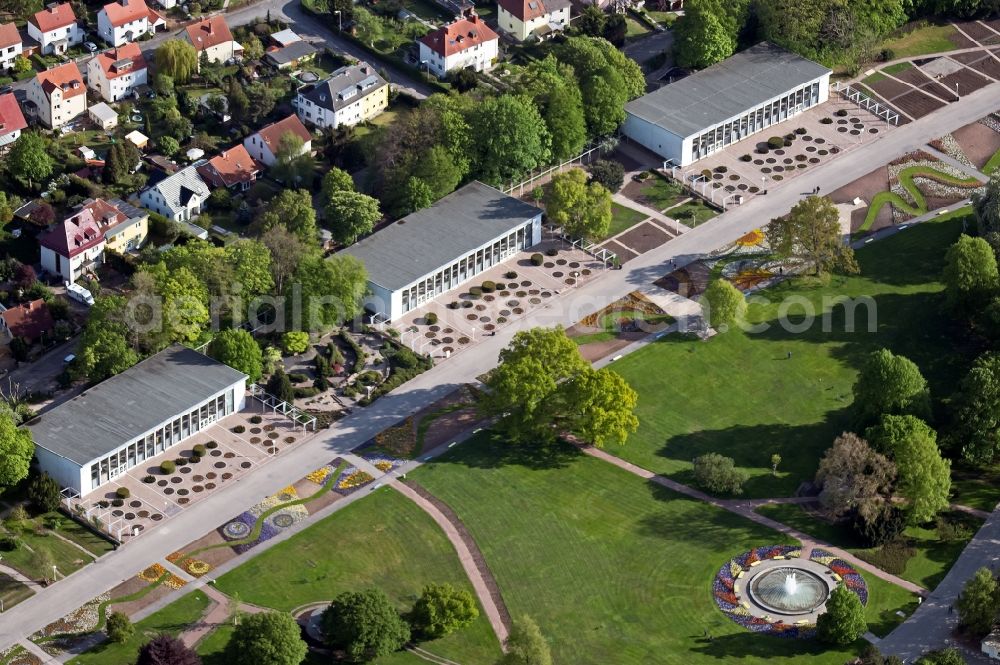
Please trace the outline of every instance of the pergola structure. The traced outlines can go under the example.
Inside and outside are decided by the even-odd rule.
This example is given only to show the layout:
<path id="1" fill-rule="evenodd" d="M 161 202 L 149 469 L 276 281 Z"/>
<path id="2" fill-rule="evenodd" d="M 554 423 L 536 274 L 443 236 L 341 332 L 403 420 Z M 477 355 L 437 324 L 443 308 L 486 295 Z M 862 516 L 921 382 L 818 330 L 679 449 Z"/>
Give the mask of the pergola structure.
<path id="1" fill-rule="evenodd" d="M 250 389 L 251 397 L 261 404 L 262 411 L 269 409 L 273 415 L 275 413 L 280 413 L 284 415 L 294 422 L 297 426 L 301 426 L 304 431 L 316 431 L 317 418 L 302 411 L 293 405 L 278 398 L 268 393 L 255 384 L 251 384 Z"/>

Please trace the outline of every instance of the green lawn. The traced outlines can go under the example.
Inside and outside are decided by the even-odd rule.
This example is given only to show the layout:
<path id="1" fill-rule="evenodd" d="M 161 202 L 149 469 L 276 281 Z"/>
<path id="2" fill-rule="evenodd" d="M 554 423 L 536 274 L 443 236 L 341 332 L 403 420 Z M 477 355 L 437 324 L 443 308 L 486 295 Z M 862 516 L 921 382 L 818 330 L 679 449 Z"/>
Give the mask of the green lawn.
<path id="1" fill-rule="evenodd" d="M 513 615 L 527 614 L 535 618 L 552 645 L 554 663 L 689 664 L 741 662 L 745 665 L 769 663 L 826 663 L 840 665 L 850 656 L 846 650 L 828 651 L 815 641 L 782 639 L 752 634 L 729 620 L 715 607 L 711 587 L 715 573 L 728 559 L 752 546 L 788 542 L 783 536 L 730 513 L 680 496 L 561 444 L 544 449 L 529 445 L 519 449 L 499 436 L 486 432 L 409 474 L 454 509 L 479 544 Z M 892 612 L 909 601 L 909 595 L 876 581 L 872 587 L 868 614 L 873 623 L 891 622 Z M 703 640 L 703 631 L 711 631 L 714 641 Z"/>
<path id="2" fill-rule="evenodd" d="M 901 37 L 889 40 L 883 44 L 883 48 L 891 50 L 896 58 L 909 57 L 954 50 L 957 46 L 948 38 L 956 33 L 956 29 L 950 24 L 944 25 L 931 25 L 919 28 Z"/>
<path id="3" fill-rule="evenodd" d="M 670 217 L 687 226 L 691 227 L 695 227 L 713 218 L 719 214 L 716 211 L 696 199 L 671 209 L 666 214 Z"/>
<path id="4" fill-rule="evenodd" d="M 33 595 L 30 588 L 4 573 L 0 573 L 0 599 L 2 601 L 5 612 L 15 605 Z"/>
<path id="5" fill-rule="evenodd" d="M 208 597 L 202 591 L 193 591 L 136 624 L 134 637 L 124 643 L 119 644 L 105 642 L 69 661 L 69 665 L 126 665 L 134 662 L 138 648 L 160 633 L 177 634 L 200 619 L 210 604 Z"/>
<path id="6" fill-rule="evenodd" d="M 940 582 L 969 541 L 941 542 L 932 523 L 929 527 L 910 526 L 903 532 L 917 552 L 908 562 L 900 577 L 931 590 Z M 758 512 L 831 544 L 847 549 L 862 557 L 868 552 L 850 528 L 846 526 L 832 524 L 810 514 L 800 506 L 786 504 L 761 507 Z M 961 516 L 972 526 L 971 533 L 975 532 L 983 521 L 970 516 Z"/>
<path id="7" fill-rule="evenodd" d="M 669 182 L 657 176 L 652 176 L 644 182 L 640 190 L 640 195 L 644 200 L 642 203 L 662 212 L 662 211 L 675 204 L 683 195 L 683 191 L 680 185 L 675 182 Z"/>
<path id="8" fill-rule="evenodd" d="M 977 187 L 981 183 L 974 178 L 958 178 L 932 168 L 921 166 L 913 166 L 901 170 L 898 175 L 899 182 L 912 198 L 912 203 L 893 191 L 885 191 L 879 192 L 873 196 L 868 208 L 865 220 L 855 233 L 860 234 L 869 230 L 872 226 L 883 205 L 889 204 L 911 216 L 918 216 L 928 212 L 926 197 L 914 180 L 915 177 L 926 178 L 946 184 L 968 188 Z"/>
<path id="9" fill-rule="evenodd" d="M 219 578 L 218 587 L 227 594 L 238 593 L 243 601 L 287 611 L 311 602 L 330 600 L 340 592 L 378 586 L 403 610 L 409 610 L 425 584 L 448 582 L 463 588 L 471 588 L 451 544 L 430 518 L 410 501 L 387 487 L 349 506 Z M 499 646 L 485 618 L 481 616 L 473 625 L 462 631 L 422 646 L 433 653 L 462 663 L 491 663 L 499 654 Z"/>
<path id="10" fill-rule="evenodd" d="M 48 513 L 37 518 L 43 521 L 50 518 L 59 518 L 60 522 L 58 534 L 83 547 L 97 557 L 112 551 L 114 547 L 109 541 L 101 537 L 77 522 L 59 513 Z"/>
<path id="11" fill-rule="evenodd" d="M 605 237 L 610 238 L 628 229 L 649 217 L 641 212 L 614 202 L 612 202 L 612 219 L 607 233 Z"/>
<path id="12" fill-rule="evenodd" d="M 29 529 L 16 532 L 16 536 L 23 544 L 18 549 L 3 553 L 3 562 L 19 571 L 31 579 L 38 580 L 45 578 L 52 579 L 52 570 L 47 566 L 42 566 L 37 552 L 47 551 L 51 556 L 52 561 L 57 568 L 60 578 L 70 574 L 92 562 L 94 558 L 89 556 L 72 545 L 44 531 L 39 533 Z"/>
<path id="13" fill-rule="evenodd" d="M 1000 149 L 997 152 L 993 154 L 984 166 L 982 172 L 987 175 L 991 175 L 999 169 L 1000 169 Z"/>
<path id="14" fill-rule="evenodd" d="M 912 68 L 913 67 L 912 63 L 908 62 L 901 62 L 884 68 L 880 71 L 890 75 L 895 75 Z"/>
<path id="15" fill-rule="evenodd" d="M 626 38 L 629 39 L 636 39 L 651 33 L 650 29 L 645 25 L 630 15 L 625 15 L 625 19 L 627 27 Z"/>
<path id="16" fill-rule="evenodd" d="M 938 273 L 945 249 L 958 237 L 963 223 L 955 216 L 917 225 L 857 251 L 862 275 L 851 277 L 834 276 L 826 287 L 788 281 L 758 294 L 770 302 L 751 304 L 747 318 L 754 324 L 768 323 L 768 329 L 752 335 L 735 329 L 704 342 L 672 334 L 613 364 L 639 393 L 639 430 L 612 452 L 646 468 L 690 483 L 692 458 L 712 451 L 733 457 L 751 476 L 744 490 L 751 497 L 790 496 L 801 481 L 812 479 L 820 456 L 839 433 L 851 427 L 852 388 L 859 365 L 868 352 L 884 346 L 911 359 L 921 368 L 936 398 L 949 396 L 967 366 L 946 311 Z M 828 313 L 826 327 L 821 315 L 802 333 L 788 332 L 776 319 L 782 301 L 790 297 L 803 298 L 819 314 Z M 854 309 L 854 332 L 846 332 L 845 307 L 831 308 L 830 299 L 842 295 L 871 298 L 877 317 L 874 333 L 868 333 L 868 310 L 863 304 Z M 769 461 L 772 452 L 782 455 L 777 477 L 772 476 Z M 790 310 L 789 321 L 795 325 L 802 320 L 800 305 Z"/>
<path id="17" fill-rule="evenodd" d="M 953 468 L 952 479 L 952 501 L 959 504 L 989 512 L 992 512 L 1000 501 L 1000 465 L 987 468 L 969 468 L 956 464 Z"/>
<path id="18" fill-rule="evenodd" d="M 678 17 L 675 12 L 664 11 L 646 10 L 646 13 L 655 21 L 666 27 L 671 27 Z"/>

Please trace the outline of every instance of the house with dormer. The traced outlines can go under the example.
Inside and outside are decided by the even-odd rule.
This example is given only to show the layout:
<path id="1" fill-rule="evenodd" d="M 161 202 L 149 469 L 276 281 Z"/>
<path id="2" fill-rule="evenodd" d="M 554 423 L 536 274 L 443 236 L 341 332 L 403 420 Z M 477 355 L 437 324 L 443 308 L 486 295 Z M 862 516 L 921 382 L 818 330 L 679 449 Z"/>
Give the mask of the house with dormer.
<path id="1" fill-rule="evenodd" d="M 84 32 L 80 27 L 72 6 L 68 3 L 51 4 L 28 19 L 27 26 L 28 37 L 38 42 L 42 54 L 64 54 L 70 46 L 82 43 L 84 36 Z"/>
<path id="2" fill-rule="evenodd" d="M 13 23 L 0 24 L 0 70 L 8 70 L 14 67 L 16 59 L 22 55 L 23 51 L 23 39 L 16 25 Z"/>
<path id="3" fill-rule="evenodd" d="M 497 24 L 500 29 L 518 41 L 543 40 L 566 29 L 570 24 L 571 0 L 498 0 Z"/>
<path id="4" fill-rule="evenodd" d="M 104 41 L 114 47 L 118 47 L 136 40 L 148 33 L 153 33 L 159 28 L 166 27 L 165 19 L 145 4 L 144 0 L 119 0 L 121 1 L 107 4 L 98 12 L 97 18 L 98 26 L 98 33 Z"/>
<path id="5" fill-rule="evenodd" d="M 119 47 L 110 49 L 92 58 L 88 64 L 88 83 L 91 89 L 98 93 L 106 102 L 116 102 L 133 95 L 135 88 L 148 84 L 148 68 L 139 45 L 134 43 L 129 43 Z"/>
<path id="6" fill-rule="evenodd" d="M 201 214 L 210 194 L 210 189 L 198 172 L 198 168 L 203 163 L 196 163 L 166 177 L 143 190 L 139 198 L 142 206 L 174 221 L 187 222 Z"/>
<path id="7" fill-rule="evenodd" d="M 242 56 L 243 47 L 235 41 L 223 15 L 216 15 L 202 20 L 186 27 L 184 34 L 187 40 L 193 45 L 199 56 L 199 65 L 203 57 L 209 62 L 216 63 L 223 63 Z"/>
<path id="8" fill-rule="evenodd" d="M 87 96 L 82 74 L 75 62 L 70 62 L 37 74 L 27 88 L 27 97 L 24 108 L 28 115 L 44 126 L 53 129 L 63 126 L 87 111 Z"/>
<path id="9" fill-rule="evenodd" d="M 291 115 L 286 118 L 265 127 L 245 138 L 243 144 L 252 158 L 269 167 L 275 163 L 282 138 L 289 134 L 293 135 L 302 140 L 303 144 L 300 154 L 305 154 L 311 151 L 311 136 L 308 130 L 296 115 Z"/>
<path id="10" fill-rule="evenodd" d="M 206 163 L 198 168 L 199 173 L 208 185 L 214 188 L 225 188 L 235 191 L 246 191 L 257 178 L 261 170 L 261 165 L 251 157 L 244 145 L 240 144 L 212 158 Z"/>
<path id="11" fill-rule="evenodd" d="M 50 273 L 60 275 L 65 282 L 73 282 L 102 263 L 105 244 L 105 237 L 91 209 L 81 209 L 39 237 L 42 268 Z"/>
<path id="12" fill-rule="evenodd" d="M 19 137 L 22 131 L 27 127 L 27 123 L 23 115 L 14 93 L 12 92 L 0 95 L 0 154 L 7 150 Z"/>
<path id="13" fill-rule="evenodd" d="M 420 64 L 439 78 L 444 78 L 449 72 L 470 67 L 476 71 L 486 71 L 492 68 L 498 57 L 499 37 L 472 9 L 453 22 L 428 33 L 418 40 Z"/>
<path id="14" fill-rule="evenodd" d="M 340 68 L 326 79 L 317 83 L 305 85 L 299 89 L 295 101 L 298 117 L 304 122 L 324 129 L 355 125 L 372 119 L 387 109 L 389 98 L 389 84 L 368 63 L 361 63 Z"/>

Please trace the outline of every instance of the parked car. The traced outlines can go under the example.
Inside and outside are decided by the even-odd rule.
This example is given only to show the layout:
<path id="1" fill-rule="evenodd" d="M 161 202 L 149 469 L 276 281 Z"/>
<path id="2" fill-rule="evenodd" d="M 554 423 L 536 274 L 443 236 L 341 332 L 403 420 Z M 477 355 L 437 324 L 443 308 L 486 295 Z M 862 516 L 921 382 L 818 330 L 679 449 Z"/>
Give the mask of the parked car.
<path id="1" fill-rule="evenodd" d="M 98 49 L 97 45 L 93 42 L 87 41 L 84 45 L 88 52 L 93 53 L 97 53 Z"/>
<path id="2" fill-rule="evenodd" d="M 72 283 L 66 282 L 67 296 L 89 306 L 94 306 L 94 299 L 92 293 L 87 289 L 76 284 Z"/>
<path id="3" fill-rule="evenodd" d="M 7 94 L 13 92 L 13 86 L 8 84 L 9 85 L 6 85 L 0 86 L 0 94 Z"/>

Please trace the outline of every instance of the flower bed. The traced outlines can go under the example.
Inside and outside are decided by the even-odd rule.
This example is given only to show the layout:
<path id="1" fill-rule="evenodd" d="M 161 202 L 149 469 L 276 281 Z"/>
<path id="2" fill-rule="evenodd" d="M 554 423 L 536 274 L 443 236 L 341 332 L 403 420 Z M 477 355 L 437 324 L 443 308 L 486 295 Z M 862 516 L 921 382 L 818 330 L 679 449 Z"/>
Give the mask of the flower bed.
<path id="1" fill-rule="evenodd" d="M 374 440 L 376 446 L 392 455 L 407 456 L 413 451 L 417 440 L 413 420 L 412 416 L 399 424 L 382 431 L 375 435 Z"/>
<path id="2" fill-rule="evenodd" d="M 57 635 L 83 633 L 96 629 L 100 622 L 100 606 L 110 599 L 110 595 L 105 593 L 89 601 L 79 608 L 46 626 L 32 635 L 31 639 L 35 641 Z"/>
<path id="3" fill-rule="evenodd" d="M 318 485 L 322 486 L 326 481 L 328 477 L 335 469 L 332 465 L 326 465 L 313 471 L 306 475 L 306 479 Z"/>
<path id="4" fill-rule="evenodd" d="M 42 661 L 35 655 L 19 644 L 16 644 L 11 647 L 1 652 L 0 653 L 0 662 L 4 665 L 42 665 Z"/>
<path id="5" fill-rule="evenodd" d="M 855 593 L 859 598 L 863 605 L 867 605 L 868 599 L 867 583 L 854 566 L 823 549 L 815 548 L 809 559 L 827 566 L 841 577 L 846 587 Z"/>
<path id="6" fill-rule="evenodd" d="M 154 563 L 142 571 L 138 574 L 139 579 L 151 583 L 153 583 L 160 579 L 164 574 L 168 572 L 165 567 L 158 563 Z"/>
<path id="7" fill-rule="evenodd" d="M 349 494 L 359 489 L 374 480 L 370 474 L 353 466 L 349 466 L 339 475 L 334 486 L 335 491 L 342 494 Z"/>
<path id="8" fill-rule="evenodd" d="M 376 453 L 368 453 L 360 456 L 384 473 L 388 473 L 400 467 L 405 462 L 403 460 L 385 455 L 381 455 Z"/>
<path id="9" fill-rule="evenodd" d="M 269 496 L 220 528 L 221 535 L 228 541 L 244 541 L 251 536 L 255 526 L 263 514 L 276 507 L 299 499 L 297 492 L 291 485 L 273 495 Z M 308 511 L 303 504 L 294 504 L 283 507 L 267 516 L 261 523 L 259 536 L 251 542 L 235 542 L 232 546 L 237 553 L 241 554 L 274 537 L 286 529 L 308 517 Z"/>

